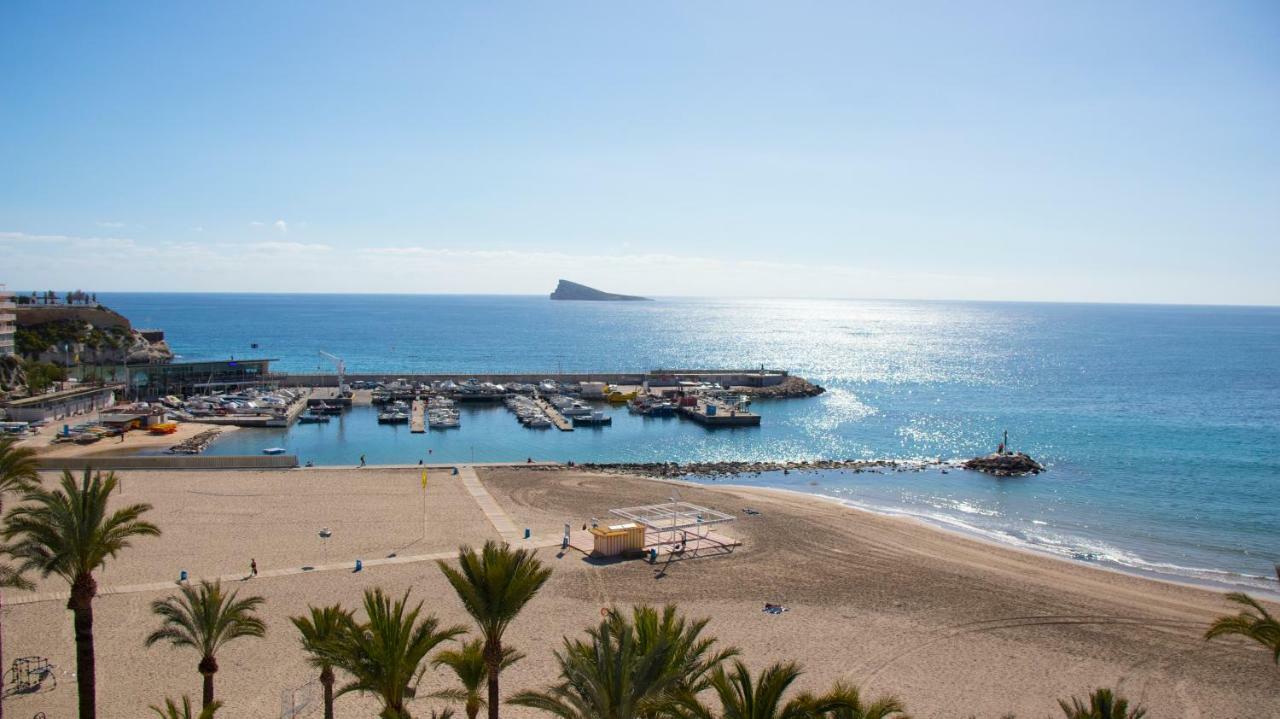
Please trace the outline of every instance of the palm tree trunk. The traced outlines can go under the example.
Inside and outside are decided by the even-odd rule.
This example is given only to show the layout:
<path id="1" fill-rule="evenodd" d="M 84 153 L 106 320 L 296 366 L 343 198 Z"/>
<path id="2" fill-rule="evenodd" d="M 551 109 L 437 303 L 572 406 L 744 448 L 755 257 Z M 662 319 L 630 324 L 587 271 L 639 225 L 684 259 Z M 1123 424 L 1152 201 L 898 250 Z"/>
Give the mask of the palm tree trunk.
<path id="1" fill-rule="evenodd" d="M 323 688 L 324 698 L 324 719 L 334 719 L 333 704 L 333 687 L 335 679 L 332 669 L 326 666 L 321 670 L 320 679 Z"/>
<path id="2" fill-rule="evenodd" d="M 501 643 L 500 639 L 495 638 L 486 644 L 484 654 L 487 668 L 488 700 L 488 719 L 499 719 L 499 674 L 502 654 Z"/>
<path id="3" fill-rule="evenodd" d="M 96 592 L 96 583 L 91 575 L 85 574 L 76 577 L 72 584 L 68 607 L 73 612 L 76 649 L 76 664 L 78 691 L 79 719 L 96 719 L 96 672 L 94 644 L 92 599 Z"/>
<path id="4" fill-rule="evenodd" d="M 3 704 L 4 688 L 3 681 L 5 672 L 3 666 L 3 638 L 2 627 L 0 627 L 0 719 L 3 719 Z M 3 616 L 3 609 L 2 598 L 0 598 L 0 616 Z"/>
<path id="5" fill-rule="evenodd" d="M 202 709 L 207 708 L 214 700 L 214 676 L 212 672 L 203 674 L 202 699 Z"/>
<path id="6" fill-rule="evenodd" d="M 200 661 L 197 668 L 203 679 L 202 694 L 202 709 L 208 707 L 214 700 L 214 675 L 218 670 L 218 665 L 215 657 L 211 656 L 204 656 Z"/>

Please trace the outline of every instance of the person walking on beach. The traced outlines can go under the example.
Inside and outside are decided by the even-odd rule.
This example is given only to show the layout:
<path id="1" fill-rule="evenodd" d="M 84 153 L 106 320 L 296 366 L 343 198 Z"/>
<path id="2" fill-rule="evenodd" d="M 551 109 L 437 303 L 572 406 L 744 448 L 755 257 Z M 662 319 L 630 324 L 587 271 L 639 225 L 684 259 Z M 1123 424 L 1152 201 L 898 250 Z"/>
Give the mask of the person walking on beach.
<path id="1" fill-rule="evenodd" d="M 256 558 L 251 558 L 250 567 L 251 572 L 250 576 L 255 578 L 258 574 L 258 570 L 256 562 Z"/>
<path id="2" fill-rule="evenodd" d="M 359 462 L 359 466 L 361 467 L 365 467 L 366 465 L 366 459 L 364 454 L 361 454 L 360 457 Z"/>

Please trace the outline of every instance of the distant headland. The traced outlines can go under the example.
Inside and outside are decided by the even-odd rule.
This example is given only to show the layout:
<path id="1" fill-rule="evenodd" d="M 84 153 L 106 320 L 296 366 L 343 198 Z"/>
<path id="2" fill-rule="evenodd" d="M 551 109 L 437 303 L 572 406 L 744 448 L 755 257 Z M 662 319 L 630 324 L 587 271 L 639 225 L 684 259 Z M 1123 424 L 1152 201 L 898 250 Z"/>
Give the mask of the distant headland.
<path id="1" fill-rule="evenodd" d="M 651 298 L 610 293 L 560 278 L 557 288 L 550 295 L 550 299 L 555 300 L 617 301 L 651 301 Z"/>

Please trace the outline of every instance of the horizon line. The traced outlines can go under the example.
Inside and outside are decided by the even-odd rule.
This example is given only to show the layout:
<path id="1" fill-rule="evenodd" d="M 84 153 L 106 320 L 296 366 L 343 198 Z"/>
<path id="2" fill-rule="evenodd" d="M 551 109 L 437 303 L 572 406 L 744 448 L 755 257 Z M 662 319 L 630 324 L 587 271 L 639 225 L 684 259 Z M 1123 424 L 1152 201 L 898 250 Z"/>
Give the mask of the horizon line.
<path id="1" fill-rule="evenodd" d="M 652 300 L 783 300 L 869 302 L 908 302 L 931 303 L 1077 305 L 1171 307 L 1239 308 L 1244 309 L 1280 309 L 1280 303 L 1272 304 L 1216 303 L 1151 300 L 1076 300 L 937 298 L 811 296 L 789 295 L 645 295 Z M 243 295 L 341 297 L 481 297 L 544 298 L 551 302 L 609 304 L 610 300 L 551 300 L 548 293 L 439 292 L 428 293 L 414 292 L 328 292 L 243 290 L 229 291 L 194 290 L 104 290 L 89 292 L 93 294 Z M 7 290 L 15 296 L 29 295 L 30 291 Z"/>

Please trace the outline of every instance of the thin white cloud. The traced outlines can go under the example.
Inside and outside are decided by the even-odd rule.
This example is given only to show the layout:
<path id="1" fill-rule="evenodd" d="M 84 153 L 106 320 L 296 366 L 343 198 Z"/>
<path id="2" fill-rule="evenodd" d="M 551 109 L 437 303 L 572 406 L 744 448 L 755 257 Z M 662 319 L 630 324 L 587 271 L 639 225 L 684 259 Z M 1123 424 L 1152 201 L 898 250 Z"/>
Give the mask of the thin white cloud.
<path id="1" fill-rule="evenodd" d="M 329 245 L 317 243 L 306 243 L 282 241 L 267 241 L 263 242 L 253 243 L 250 247 L 254 250 L 265 252 L 328 252 L 333 248 Z"/>
<path id="2" fill-rule="evenodd" d="M 265 223 L 260 221 L 254 220 L 248 223 L 249 227 L 258 228 L 263 227 Z"/>
<path id="3" fill-rule="evenodd" d="M 283 219 L 279 219 L 272 224 L 275 229 L 282 233 L 288 233 L 288 224 Z"/>
<path id="4" fill-rule="evenodd" d="M 99 221 L 95 223 L 98 227 L 114 229 L 119 229 L 125 227 L 125 223 L 116 221 Z"/>

